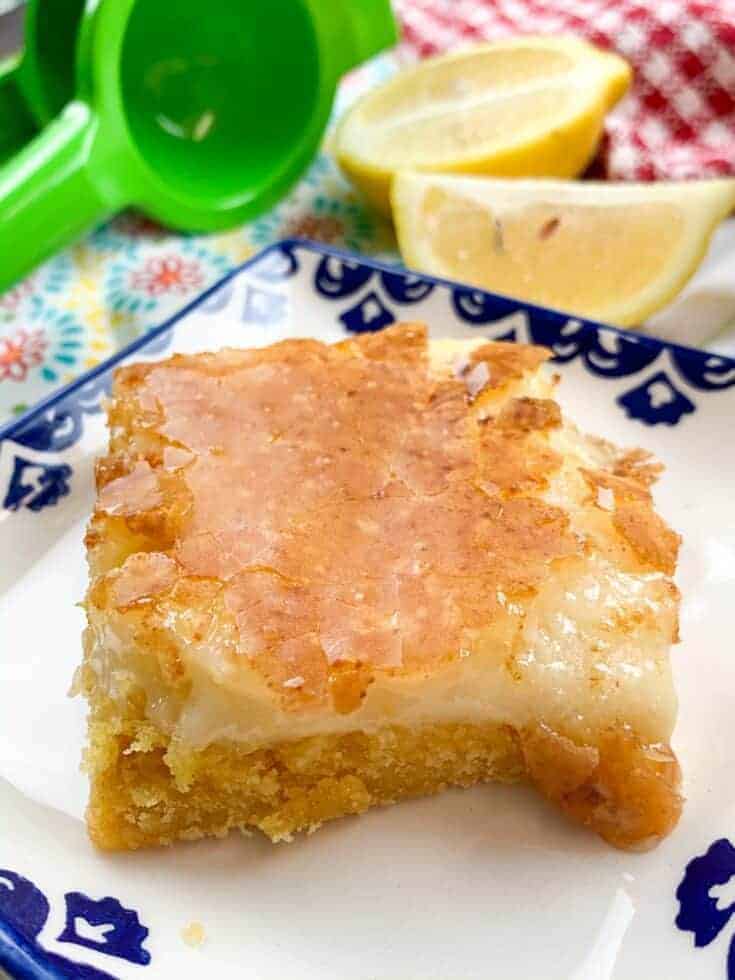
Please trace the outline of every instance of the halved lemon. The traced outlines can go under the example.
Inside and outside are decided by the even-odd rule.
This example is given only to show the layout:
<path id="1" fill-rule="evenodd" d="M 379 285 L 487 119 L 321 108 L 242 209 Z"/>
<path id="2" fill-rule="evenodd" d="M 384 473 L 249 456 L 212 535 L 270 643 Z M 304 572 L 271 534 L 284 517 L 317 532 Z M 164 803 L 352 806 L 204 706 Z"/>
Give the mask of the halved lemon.
<path id="1" fill-rule="evenodd" d="M 573 177 L 582 171 L 593 156 L 601 134 L 604 114 L 627 90 L 632 74 L 626 61 L 576 38 L 528 36 L 472 47 L 447 56 L 430 59 L 404 71 L 357 102 L 341 121 L 335 136 L 336 157 L 345 172 L 381 210 L 388 211 L 390 179 L 395 172 L 403 169 L 513 176 Z"/>
<path id="2" fill-rule="evenodd" d="M 621 325 L 636 325 L 678 293 L 701 261 L 715 226 L 735 207 L 735 179 L 637 184 L 534 180 L 511 180 L 404 173 L 397 176 L 392 189 L 393 214 L 401 253 L 407 265 L 419 271 L 462 280 L 481 287 L 529 301 Z"/>

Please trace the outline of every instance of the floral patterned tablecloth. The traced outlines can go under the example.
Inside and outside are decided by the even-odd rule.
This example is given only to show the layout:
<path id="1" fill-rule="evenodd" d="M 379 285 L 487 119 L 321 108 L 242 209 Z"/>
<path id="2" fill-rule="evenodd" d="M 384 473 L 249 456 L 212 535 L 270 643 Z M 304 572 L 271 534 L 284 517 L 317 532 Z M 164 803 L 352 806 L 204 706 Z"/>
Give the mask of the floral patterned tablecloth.
<path id="1" fill-rule="evenodd" d="M 398 257 L 391 227 L 368 210 L 345 180 L 327 150 L 329 134 L 324 147 L 293 191 L 274 209 L 241 228 L 218 235 L 183 236 L 169 232 L 135 212 L 125 212 L 91 233 L 87 238 L 44 264 L 24 281 L 0 297 L 0 423 L 98 363 L 120 347 L 169 317 L 229 271 L 269 243 L 287 237 L 303 237 L 394 260 Z M 405 54 L 393 52 L 379 57 L 345 79 L 336 99 L 334 118 L 361 92 L 391 74 Z"/>

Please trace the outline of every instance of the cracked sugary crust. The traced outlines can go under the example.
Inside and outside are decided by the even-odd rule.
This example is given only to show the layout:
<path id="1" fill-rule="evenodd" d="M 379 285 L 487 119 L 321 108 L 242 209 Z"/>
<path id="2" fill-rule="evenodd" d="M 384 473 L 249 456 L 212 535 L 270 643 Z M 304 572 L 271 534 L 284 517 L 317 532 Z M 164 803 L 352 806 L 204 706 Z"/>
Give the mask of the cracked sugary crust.
<path id="1" fill-rule="evenodd" d="M 561 416 L 550 378 L 539 370 L 549 354 L 543 348 L 506 343 L 428 344 L 423 325 L 405 324 L 332 346 L 296 339 L 253 351 L 228 350 L 119 369 L 109 410 L 110 451 L 97 465 L 98 502 L 86 537 L 91 572 L 84 680 L 98 751 L 91 752 L 95 838 L 102 846 L 133 846 L 210 832 L 197 788 L 175 788 L 176 806 L 161 789 L 176 724 L 148 717 L 151 689 L 180 710 L 204 676 L 236 697 L 243 691 L 265 715 L 263 745 L 272 743 L 266 716 L 278 719 L 277 736 L 302 745 L 304 732 L 333 732 L 335 752 L 346 730 L 337 717 L 380 724 L 376 706 L 399 684 L 427 685 L 495 653 L 521 688 L 538 680 L 523 659 L 529 626 L 554 579 L 580 583 L 591 568 L 640 580 L 650 602 L 624 605 L 601 626 L 603 638 L 638 635 L 662 648 L 676 639 L 677 592 L 671 582 L 679 540 L 654 511 L 650 489 L 660 467 L 640 450 L 622 452 L 600 440 L 584 440 Z M 465 770 L 456 752 L 457 783 L 525 774 L 566 812 L 620 846 L 639 846 L 666 834 L 679 815 L 678 766 L 668 747 L 668 724 L 616 717 L 601 722 L 548 706 L 513 726 L 497 726 L 515 746 L 510 775 L 486 763 Z M 153 757 L 132 748 L 127 725 L 157 725 L 164 745 L 155 779 L 159 803 L 140 804 L 151 831 L 147 837 L 135 815 L 135 766 L 140 761 L 138 797 L 141 801 Z M 265 816 L 238 812 L 221 825 L 260 825 L 286 807 L 285 796 Z M 385 803 L 387 795 L 358 765 L 350 775 L 367 782 L 366 800 Z M 179 815 L 180 833 L 167 834 L 155 816 L 157 806 Z M 130 834 L 98 830 L 120 820 L 138 828 Z M 285 834 L 309 825 L 305 819 L 281 820 Z M 243 766 L 242 753 L 264 751 L 252 742 L 232 749 Z M 433 771 L 422 750 L 415 753 L 414 767 Z M 128 678 L 112 697 L 108 688 L 112 676 Z M 182 816 L 187 800 L 198 817 L 189 825 Z M 592 692 L 608 681 L 595 675 L 587 684 Z M 100 665 L 115 657 L 116 671 Z M 608 698 L 620 697 L 611 680 Z M 310 822 L 322 820 L 315 804 Z"/>
<path id="2" fill-rule="evenodd" d="M 457 652 L 467 626 L 505 618 L 494 597 L 534 591 L 551 562 L 579 553 L 563 509 L 543 502 L 538 493 L 560 461 L 538 434 L 560 422 L 555 402 L 525 398 L 505 404 L 497 419 L 482 411 L 508 382 L 536 369 L 548 356 L 544 349 L 512 344 L 486 344 L 471 353 L 471 364 L 486 363 L 490 377 L 482 396 L 469 405 L 465 382 L 449 373 L 430 373 L 424 328 L 407 325 L 329 348 L 313 341 L 287 341 L 262 350 L 174 358 L 162 365 L 135 365 L 118 372 L 111 412 L 111 454 L 97 467 L 99 501 L 87 543 L 102 556 L 117 527 L 140 536 L 141 550 L 122 564 L 110 596 L 118 607 L 173 590 L 191 578 L 219 584 L 225 607 L 236 620 L 248 658 L 280 698 L 295 709 L 325 702 L 344 676 L 344 662 L 400 671 L 425 670 Z M 169 466 L 171 451 L 190 453 L 188 461 Z M 430 630 L 419 619 L 427 607 L 436 610 Z M 305 683 L 283 690 L 283 683 L 296 676 Z M 445 614 L 438 631 L 436 617 L 442 608 Z"/>

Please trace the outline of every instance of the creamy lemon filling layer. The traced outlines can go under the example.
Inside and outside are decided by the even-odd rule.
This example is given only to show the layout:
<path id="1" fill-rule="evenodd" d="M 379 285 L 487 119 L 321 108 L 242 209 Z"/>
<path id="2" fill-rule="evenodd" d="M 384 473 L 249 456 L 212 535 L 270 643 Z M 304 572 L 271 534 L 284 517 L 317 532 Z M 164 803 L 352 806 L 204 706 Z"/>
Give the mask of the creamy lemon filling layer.
<path id="1" fill-rule="evenodd" d="M 233 632 L 225 626 L 201 643 L 189 642 L 176 629 L 176 618 L 187 616 L 187 610 L 172 611 L 169 642 L 174 641 L 187 675 L 187 684 L 179 690 L 162 677 L 156 652 L 135 644 L 128 621 L 92 616 L 87 638 L 87 666 L 94 672 L 97 691 L 122 705 L 134 690 L 144 691 L 146 717 L 168 735 L 197 747 L 228 739 L 256 748 L 313 735 L 375 730 L 386 725 L 413 727 L 442 723 L 500 723 L 520 728 L 540 720 L 557 730 L 594 742 L 596 731 L 619 725 L 629 726 L 645 743 L 668 742 L 677 709 L 668 658 L 669 632 L 676 619 L 670 587 L 659 573 L 637 576 L 621 573 L 598 558 L 578 569 L 568 569 L 548 582 L 530 607 L 522 611 L 508 601 L 507 642 L 499 646 L 497 629 L 484 641 L 481 630 L 473 639 L 473 652 L 462 650 L 429 672 L 381 673 L 375 676 L 358 707 L 340 714 L 330 703 L 297 712 L 283 708 L 277 694 L 245 662 L 231 660 Z M 302 680 L 296 673 L 283 684 L 297 688 Z"/>

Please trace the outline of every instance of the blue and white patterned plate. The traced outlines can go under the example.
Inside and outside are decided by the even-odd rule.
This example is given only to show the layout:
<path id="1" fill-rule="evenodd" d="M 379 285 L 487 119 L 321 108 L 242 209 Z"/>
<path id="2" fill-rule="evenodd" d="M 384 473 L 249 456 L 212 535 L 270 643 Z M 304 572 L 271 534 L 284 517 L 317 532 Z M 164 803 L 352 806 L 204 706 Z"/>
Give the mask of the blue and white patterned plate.
<path id="1" fill-rule="evenodd" d="M 474 978 L 569 980 L 715 980 L 735 977 L 735 665 L 731 629 L 735 565 L 735 361 L 659 342 L 293 240 L 267 249 L 170 321 L 0 432 L 0 927 L 0 964 L 19 978 L 191 978 L 203 975 L 264 980 L 470 980 Z M 563 379 L 560 397 L 567 411 L 585 427 L 623 444 L 650 447 L 668 466 L 656 495 L 661 511 L 685 536 L 679 580 L 684 596 L 681 645 L 672 653 L 681 706 L 675 744 L 684 768 L 687 803 L 679 828 L 655 852 L 625 855 L 563 822 L 527 789 L 489 786 L 407 804 L 340 821 L 289 846 L 238 836 L 133 855 L 103 856 L 89 846 L 81 819 L 87 787 L 77 767 L 83 739 L 84 705 L 65 696 L 80 653 L 81 612 L 75 605 L 86 587 L 81 537 L 92 500 L 92 465 L 106 438 L 100 402 L 120 361 L 233 345 L 251 346 L 298 334 L 327 339 L 383 327 L 397 318 L 427 320 L 434 334 L 538 341 L 551 347 Z M 205 941 L 193 949 L 181 934 L 191 922 L 201 923 Z"/>

